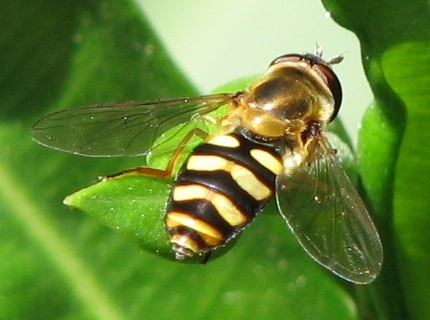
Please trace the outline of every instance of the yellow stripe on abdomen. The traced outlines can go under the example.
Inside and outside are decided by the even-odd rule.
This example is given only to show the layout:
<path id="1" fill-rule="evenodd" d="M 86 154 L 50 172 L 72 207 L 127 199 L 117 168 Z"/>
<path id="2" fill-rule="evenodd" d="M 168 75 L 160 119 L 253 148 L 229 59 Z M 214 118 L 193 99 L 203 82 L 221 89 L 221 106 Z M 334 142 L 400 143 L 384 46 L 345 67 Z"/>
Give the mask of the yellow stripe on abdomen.
<path id="1" fill-rule="evenodd" d="M 186 170 L 201 171 L 214 171 L 221 170 L 229 173 L 233 180 L 245 191 L 252 196 L 255 200 L 260 201 L 271 196 L 272 192 L 265 184 L 261 182 L 253 172 L 246 168 L 232 161 L 226 159 L 220 156 L 208 155 L 191 155 L 188 160 L 186 166 Z"/>
<path id="2" fill-rule="evenodd" d="M 271 190 L 257 178 L 255 174 L 242 166 L 238 165 L 233 165 L 230 169 L 230 173 L 235 182 L 245 191 L 252 196 L 255 200 L 260 201 L 265 199 L 269 197 L 273 194 Z"/>
<path id="3" fill-rule="evenodd" d="M 247 217 L 239 210 L 231 200 L 222 194 L 218 192 L 209 189 L 208 187 L 196 184 L 186 185 L 176 186 L 173 190 L 173 201 L 182 201 L 205 200 L 211 203 L 221 217 L 232 226 L 236 227 L 242 225 L 247 222 Z"/>
<path id="4" fill-rule="evenodd" d="M 274 157 L 273 155 L 266 151 L 261 149 L 253 149 L 251 150 L 250 151 L 250 155 L 260 164 L 272 172 L 276 175 L 280 175 L 282 173 L 283 169 L 283 164 L 279 159 Z"/>
<path id="5" fill-rule="evenodd" d="M 186 226 L 194 230 L 203 235 L 207 244 L 214 246 L 225 240 L 221 233 L 215 228 L 209 224 L 197 218 L 191 214 L 187 213 L 175 212 L 169 212 L 166 222 L 168 226 L 173 228 L 179 226 Z"/>

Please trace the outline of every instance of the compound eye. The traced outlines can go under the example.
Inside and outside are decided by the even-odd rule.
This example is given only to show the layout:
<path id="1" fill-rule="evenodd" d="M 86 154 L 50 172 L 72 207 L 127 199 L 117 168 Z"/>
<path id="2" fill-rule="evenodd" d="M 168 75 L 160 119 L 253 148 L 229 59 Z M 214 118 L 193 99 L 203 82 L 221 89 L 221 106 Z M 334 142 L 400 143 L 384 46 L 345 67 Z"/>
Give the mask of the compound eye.
<path id="1" fill-rule="evenodd" d="M 303 55 L 297 54 L 287 54 L 276 58 L 270 63 L 269 67 L 274 65 L 277 64 L 287 62 L 296 62 L 303 61 L 304 57 Z"/>
<path id="2" fill-rule="evenodd" d="M 340 82 L 338 78 L 332 69 L 326 64 L 317 62 L 317 63 L 311 65 L 312 69 L 318 74 L 327 85 L 333 96 L 334 100 L 334 110 L 329 122 L 333 121 L 339 112 L 342 99 L 342 91 Z"/>

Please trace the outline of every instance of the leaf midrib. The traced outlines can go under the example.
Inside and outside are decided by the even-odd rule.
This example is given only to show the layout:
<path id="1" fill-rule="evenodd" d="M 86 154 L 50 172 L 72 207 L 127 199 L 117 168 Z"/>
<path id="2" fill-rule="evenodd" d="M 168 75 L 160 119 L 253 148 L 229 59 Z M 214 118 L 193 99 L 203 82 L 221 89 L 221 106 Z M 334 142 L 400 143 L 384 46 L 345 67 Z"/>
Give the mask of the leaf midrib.
<path id="1" fill-rule="evenodd" d="M 114 320 L 127 318 L 121 311 L 121 310 L 109 296 L 105 294 L 102 286 L 96 281 L 96 277 L 74 253 L 72 247 L 61 236 L 47 217 L 46 210 L 38 206 L 26 193 L 25 189 L 21 187 L 19 182 L 9 173 L 11 169 L 2 164 L 0 167 L 0 196 L 4 204 L 10 208 L 10 214 L 18 220 L 22 228 L 26 230 L 26 235 L 48 256 L 54 267 L 58 270 L 58 274 L 68 280 L 64 282 L 69 284 L 72 293 L 85 309 L 97 319 L 110 319 Z"/>

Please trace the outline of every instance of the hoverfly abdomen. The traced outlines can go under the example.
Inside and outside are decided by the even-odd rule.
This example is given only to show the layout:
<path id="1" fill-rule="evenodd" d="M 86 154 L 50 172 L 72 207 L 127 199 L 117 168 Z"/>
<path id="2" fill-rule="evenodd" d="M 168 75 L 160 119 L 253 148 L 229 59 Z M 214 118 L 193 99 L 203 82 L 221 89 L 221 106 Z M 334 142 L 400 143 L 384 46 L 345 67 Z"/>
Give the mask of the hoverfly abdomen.
<path id="1" fill-rule="evenodd" d="M 196 147 L 186 161 L 173 186 L 166 213 L 166 222 L 176 259 L 181 259 L 210 251 L 232 239 L 260 212 L 263 207 L 274 195 L 276 178 L 283 169 L 281 157 L 273 145 L 262 144 L 251 140 L 238 133 L 234 133 L 226 135 L 219 135 Z"/>

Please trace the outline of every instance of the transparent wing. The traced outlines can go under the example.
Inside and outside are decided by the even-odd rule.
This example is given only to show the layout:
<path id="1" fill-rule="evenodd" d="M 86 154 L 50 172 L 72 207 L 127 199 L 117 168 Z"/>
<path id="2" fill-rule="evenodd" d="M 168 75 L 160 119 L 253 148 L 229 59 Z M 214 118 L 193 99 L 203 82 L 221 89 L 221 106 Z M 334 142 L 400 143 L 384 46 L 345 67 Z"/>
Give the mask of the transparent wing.
<path id="1" fill-rule="evenodd" d="M 318 144 L 315 151 L 321 155 L 318 159 L 295 170 L 292 176 L 280 176 L 277 183 L 277 203 L 282 215 L 290 228 L 302 246 L 313 259 L 339 276 L 354 283 L 363 284 L 374 280 L 379 273 L 382 265 L 383 253 L 382 247 L 378 233 L 363 203 L 343 170 L 338 164 L 334 156 L 331 148 L 326 140 Z"/>
<path id="2" fill-rule="evenodd" d="M 156 138 L 169 129 L 182 123 L 186 123 L 212 111 L 230 102 L 236 94 L 215 94 L 206 96 L 139 102 L 133 102 L 118 104 L 95 105 L 64 110 L 50 114 L 37 122 L 32 129 L 32 136 L 34 140 L 45 146 L 63 151 L 86 156 L 100 157 L 129 156 L 143 155 L 149 152 Z"/>

